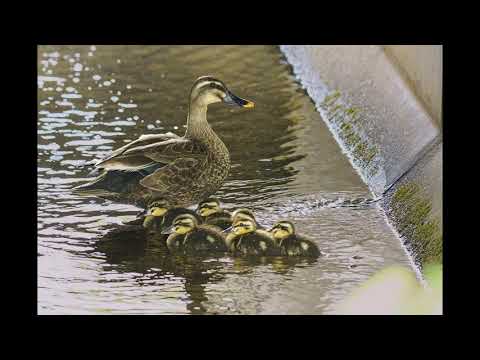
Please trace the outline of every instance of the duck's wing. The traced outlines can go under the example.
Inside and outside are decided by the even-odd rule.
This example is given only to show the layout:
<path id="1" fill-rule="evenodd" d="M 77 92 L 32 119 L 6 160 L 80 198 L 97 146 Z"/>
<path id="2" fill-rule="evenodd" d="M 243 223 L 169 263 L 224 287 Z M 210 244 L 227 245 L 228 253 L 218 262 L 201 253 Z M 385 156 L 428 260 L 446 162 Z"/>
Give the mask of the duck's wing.
<path id="1" fill-rule="evenodd" d="M 139 150 L 146 147 L 154 145 L 158 146 L 160 148 L 163 146 L 167 146 L 173 142 L 180 141 L 184 138 L 170 132 L 165 134 L 156 134 L 142 135 L 137 139 L 111 153 L 110 155 L 102 159 L 95 164 L 96 168 L 108 170 L 113 170 L 136 171 L 153 165 L 155 161 L 147 156 Z"/>
<path id="2" fill-rule="evenodd" d="M 151 190 L 158 192 L 167 192 L 171 189 L 177 188 L 187 184 L 190 179 L 195 177 L 202 162 L 202 159 L 184 157 L 182 158 L 178 158 L 153 172 L 151 175 L 146 176 L 139 181 L 140 185 Z"/>
<path id="3" fill-rule="evenodd" d="M 142 156 L 154 162 L 164 164 L 159 168 L 139 181 L 140 185 L 151 190 L 159 192 L 167 192 L 172 189 L 180 187 L 187 184 L 190 179 L 195 178 L 202 169 L 202 165 L 207 159 L 208 153 L 206 147 L 199 142 L 183 138 L 171 139 L 166 141 L 132 148 L 124 152 L 124 156 Z"/>

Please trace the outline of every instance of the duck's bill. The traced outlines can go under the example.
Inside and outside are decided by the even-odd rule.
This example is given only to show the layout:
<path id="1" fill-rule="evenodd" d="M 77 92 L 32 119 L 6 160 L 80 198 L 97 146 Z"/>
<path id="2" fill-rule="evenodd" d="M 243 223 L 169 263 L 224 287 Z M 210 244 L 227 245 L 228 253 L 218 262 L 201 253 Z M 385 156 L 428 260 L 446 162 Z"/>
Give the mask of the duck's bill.
<path id="1" fill-rule="evenodd" d="M 237 96 L 230 92 L 229 91 L 224 99 L 224 103 L 228 104 L 229 105 L 240 106 L 246 108 L 252 108 L 255 106 L 254 102 L 244 99 L 241 98 Z"/>

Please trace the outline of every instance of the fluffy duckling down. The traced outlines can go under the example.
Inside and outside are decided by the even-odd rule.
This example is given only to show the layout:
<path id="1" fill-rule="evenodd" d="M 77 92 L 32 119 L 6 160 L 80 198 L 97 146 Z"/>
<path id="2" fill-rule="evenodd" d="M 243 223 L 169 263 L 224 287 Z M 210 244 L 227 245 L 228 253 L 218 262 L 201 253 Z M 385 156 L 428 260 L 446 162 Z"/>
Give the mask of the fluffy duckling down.
<path id="1" fill-rule="evenodd" d="M 269 231 L 274 241 L 276 246 L 280 251 L 280 255 L 287 256 L 300 256 L 317 257 L 321 255 L 321 253 L 317 246 L 311 241 L 302 236 L 296 234 L 294 224 L 289 221 L 278 221 Z"/>
<path id="2" fill-rule="evenodd" d="M 217 226 L 223 230 L 229 229 L 232 225 L 232 214 L 226 210 L 221 208 L 219 200 L 215 198 L 210 197 L 200 202 L 197 208 L 197 212 L 202 218 L 205 224 Z"/>
<path id="3" fill-rule="evenodd" d="M 225 237 L 220 228 L 210 225 L 199 223 L 198 217 L 190 213 L 184 213 L 175 217 L 171 226 L 163 230 L 163 234 L 169 234 L 166 243 L 168 248 L 172 251 L 195 252 L 195 253 L 207 251 L 212 252 L 220 251 L 223 252 L 227 250 L 225 243 Z"/>
<path id="4" fill-rule="evenodd" d="M 234 223 L 231 232 L 226 237 L 226 246 L 230 252 L 236 255 L 254 255 L 258 256 L 277 255 L 278 253 L 271 235 L 266 231 L 257 228 L 257 224 L 255 220 L 250 218 L 237 218 Z"/>

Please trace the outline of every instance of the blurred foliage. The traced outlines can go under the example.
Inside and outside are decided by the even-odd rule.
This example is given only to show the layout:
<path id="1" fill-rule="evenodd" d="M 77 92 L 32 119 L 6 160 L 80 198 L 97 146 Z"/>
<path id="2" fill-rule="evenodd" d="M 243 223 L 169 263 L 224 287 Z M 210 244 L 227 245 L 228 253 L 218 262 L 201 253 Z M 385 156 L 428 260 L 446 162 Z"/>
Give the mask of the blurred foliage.
<path id="1" fill-rule="evenodd" d="M 426 283 L 425 286 L 418 281 L 414 272 L 407 268 L 394 266 L 387 268 L 379 272 L 357 288 L 343 301 L 336 306 L 335 313 L 340 314 L 386 315 L 438 315 L 442 314 L 442 290 L 443 268 L 441 264 L 430 264 L 425 267 L 423 272 Z"/>

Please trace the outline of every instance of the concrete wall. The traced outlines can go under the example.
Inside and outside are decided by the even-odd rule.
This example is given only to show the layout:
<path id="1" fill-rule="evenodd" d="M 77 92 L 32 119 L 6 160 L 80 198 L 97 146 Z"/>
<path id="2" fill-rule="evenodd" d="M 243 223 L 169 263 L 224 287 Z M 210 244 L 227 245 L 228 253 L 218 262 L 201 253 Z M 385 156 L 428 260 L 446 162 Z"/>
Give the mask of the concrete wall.
<path id="1" fill-rule="evenodd" d="M 442 117 L 442 82 L 443 68 L 442 45 L 385 45 L 384 49 L 387 55 L 398 68 L 398 70 L 402 73 L 417 96 L 421 99 L 432 118 L 440 125 Z"/>
<path id="2" fill-rule="evenodd" d="M 281 49 L 340 145 L 375 195 L 383 195 L 383 209 L 420 266 L 425 263 L 442 261 L 442 140 L 441 136 L 442 46 L 391 46 L 363 45 L 347 46 L 317 45 L 313 46 L 281 45 Z"/>

